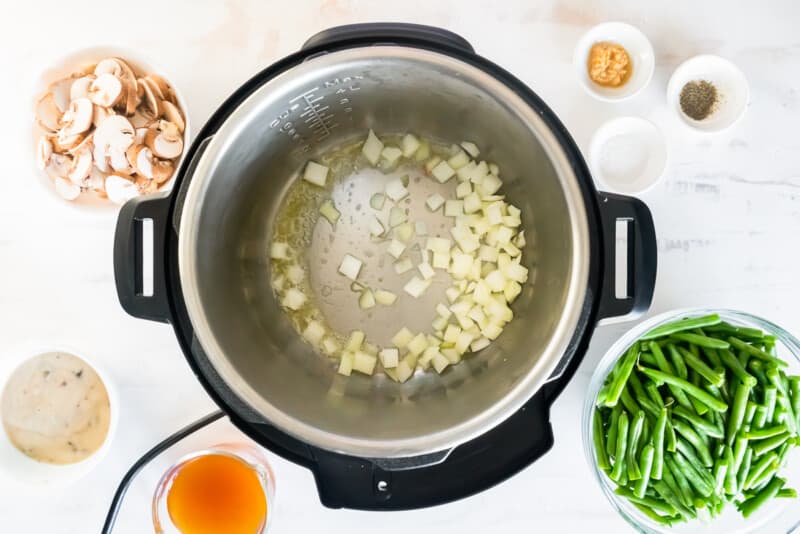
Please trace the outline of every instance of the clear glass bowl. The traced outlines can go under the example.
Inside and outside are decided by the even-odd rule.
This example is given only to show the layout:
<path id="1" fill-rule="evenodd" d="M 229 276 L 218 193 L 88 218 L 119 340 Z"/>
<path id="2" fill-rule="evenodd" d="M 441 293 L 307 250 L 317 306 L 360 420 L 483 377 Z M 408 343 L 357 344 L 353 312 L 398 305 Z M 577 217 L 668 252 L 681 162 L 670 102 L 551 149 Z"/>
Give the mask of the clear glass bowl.
<path id="1" fill-rule="evenodd" d="M 689 534 L 715 532 L 723 532 L 727 534 L 751 533 L 768 534 L 784 534 L 800 530 L 800 499 L 773 499 L 745 520 L 732 504 L 728 504 L 723 513 L 716 518 L 706 521 L 700 519 L 667 527 L 656 522 L 647 517 L 624 498 L 614 493 L 616 485 L 597 464 L 592 438 L 592 419 L 596 397 L 607 375 L 629 346 L 643 334 L 655 327 L 681 318 L 701 316 L 716 313 L 725 321 L 738 325 L 758 328 L 775 336 L 777 355 L 789 363 L 787 374 L 800 374 L 800 340 L 772 322 L 741 311 L 694 308 L 670 311 L 651 318 L 637 325 L 615 342 L 600 361 L 591 378 L 582 414 L 583 443 L 585 455 L 599 485 L 613 507 L 638 532 L 649 533 L 680 533 Z M 800 450 L 796 446 L 789 452 L 787 465 L 778 473 L 787 480 L 786 486 L 800 490 Z"/>

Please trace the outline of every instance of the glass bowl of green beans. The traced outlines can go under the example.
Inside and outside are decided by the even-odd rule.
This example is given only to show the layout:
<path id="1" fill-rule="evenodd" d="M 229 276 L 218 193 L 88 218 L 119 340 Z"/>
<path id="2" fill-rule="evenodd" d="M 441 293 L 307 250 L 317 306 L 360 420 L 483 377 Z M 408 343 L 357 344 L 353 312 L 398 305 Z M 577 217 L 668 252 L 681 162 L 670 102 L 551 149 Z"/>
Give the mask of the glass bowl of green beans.
<path id="1" fill-rule="evenodd" d="M 622 517 L 639 532 L 654 533 L 669 532 L 788 533 L 800 528 L 800 420 L 800 340 L 772 322 L 737 310 L 685 309 L 660 314 L 637 325 L 618 340 L 602 358 L 591 379 L 583 411 L 583 438 L 586 457 L 603 492 Z"/>

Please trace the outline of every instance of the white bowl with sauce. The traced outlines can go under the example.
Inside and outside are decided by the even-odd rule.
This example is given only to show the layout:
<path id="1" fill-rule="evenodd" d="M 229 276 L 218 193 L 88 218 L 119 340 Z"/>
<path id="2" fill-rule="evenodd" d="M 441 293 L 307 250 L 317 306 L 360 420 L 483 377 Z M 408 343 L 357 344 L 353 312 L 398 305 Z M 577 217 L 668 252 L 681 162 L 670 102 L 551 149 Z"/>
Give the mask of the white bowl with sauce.
<path id="1" fill-rule="evenodd" d="M 80 479 L 98 465 L 107 452 L 114 437 L 119 417 L 117 394 L 113 384 L 106 373 L 96 364 L 96 360 L 86 357 L 82 352 L 68 347 L 58 346 L 7 350 L 0 358 L 0 437 L 0 480 L 30 490 L 46 490 L 64 487 Z M 39 461 L 24 453 L 13 444 L 7 428 L 6 393 L 16 372 L 33 359 L 47 354 L 66 354 L 77 358 L 94 371 L 105 390 L 108 400 L 108 420 L 107 429 L 101 445 L 83 459 L 70 463 L 49 463 L 45 461 Z M 80 379 L 83 373 L 74 375 Z"/>
<path id="2" fill-rule="evenodd" d="M 629 24 L 621 22 L 606 22 L 593 27 L 580 38 L 576 45 L 573 58 L 573 65 L 579 81 L 588 94 L 600 100 L 610 102 L 617 102 L 631 98 L 643 90 L 649 83 L 653 76 L 655 64 L 655 56 L 652 45 L 646 36 L 637 28 Z M 613 43 L 621 46 L 626 50 L 632 65 L 632 70 L 629 78 L 624 83 L 617 87 L 609 87 L 601 85 L 593 81 L 590 76 L 588 66 L 589 55 L 593 45 L 602 42 Z"/>

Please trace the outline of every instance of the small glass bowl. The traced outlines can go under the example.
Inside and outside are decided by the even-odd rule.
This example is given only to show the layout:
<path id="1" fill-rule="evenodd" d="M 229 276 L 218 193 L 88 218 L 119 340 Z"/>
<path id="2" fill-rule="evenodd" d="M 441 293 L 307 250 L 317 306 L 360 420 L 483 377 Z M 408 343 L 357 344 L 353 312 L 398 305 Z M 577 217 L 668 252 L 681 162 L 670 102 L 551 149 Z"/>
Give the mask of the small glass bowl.
<path id="1" fill-rule="evenodd" d="M 204 456 L 215 455 L 227 456 L 242 462 L 254 472 L 259 479 L 267 504 L 266 520 L 256 534 L 263 534 L 267 532 L 272 521 L 275 507 L 275 478 L 272 470 L 265 456 L 257 447 L 243 443 L 223 443 L 183 456 L 165 472 L 158 484 L 153 496 L 152 505 L 152 516 L 154 531 L 158 534 L 181 534 L 180 530 L 175 526 L 170 516 L 167 506 L 167 497 L 173 482 L 178 474 L 185 465 L 193 460 Z"/>
<path id="2" fill-rule="evenodd" d="M 748 518 L 743 518 L 732 503 L 727 504 L 723 513 L 709 521 L 696 520 L 677 524 L 670 527 L 657 523 L 645 515 L 624 498 L 613 492 L 617 485 L 597 464 L 592 437 L 592 421 L 596 398 L 609 372 L 631 344 L 648 331 L 660 325 L 686 317 L 696 317 L 716 313 L 725 321 L 735 324 L 760 329 L 777 337 L 775 347 L 778 355 L 789 363 L 786 374 L 800 374 L 800 340 L 772 322 L 741 311 L 693 308 L 669 311 L 642 322 L 630 330 L 611 346 L 599 363 L 592 376 L 584 403 L 582 418 L 582 433 L 585 456 L 602 490 L 614 508 L 636 531 L 644 533 L 671 533 L 694 534 L 713 532 L 723 532 L 730 534 L 757 533 L 762 534 L 795 532 L 800 525 L 800 502 L 796 499 L 773 499 Z M 800 488 L 800 454 L 795 446 L 789 453 L 787 465 L 779 472 L 780 476 L 787 479 L 786 487 Z"/>

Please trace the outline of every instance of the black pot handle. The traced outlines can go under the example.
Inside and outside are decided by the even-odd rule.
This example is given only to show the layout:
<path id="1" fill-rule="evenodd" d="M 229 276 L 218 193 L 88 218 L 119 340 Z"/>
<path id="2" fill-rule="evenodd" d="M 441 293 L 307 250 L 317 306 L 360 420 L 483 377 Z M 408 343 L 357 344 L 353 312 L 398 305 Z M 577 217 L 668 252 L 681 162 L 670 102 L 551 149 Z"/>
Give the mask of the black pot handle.
<path id="1" fill-rule="evenodd" d="M 346 41 L 367 41 L 373 43 L 391 43 L 397 40 L 458 48 L 469 53 L 474 53 L 474 49 L 467 40 L 457 34 L 441 28 L 424 25 L 404 23 L 362 23 L 338 26 L 324 30 L 314 35 L 305 42 L 302 49 L 314 48 L 334 45 Z"/>
<path id="2" fill-rule="evenodd" d="M 135 317 L 161 322 L 169 322 L 170 316 L 165 282 L 164 257 L 164 246 L 170 208 L 169 192 L 129 200 L 121 209 L 118 217 L 114 241 L 114 271 L 118 297 L 123 308 L 127 313 Z M 145 295 L 143 289 L 143 221 L 152 219 L 153 237 L 153 290 L 151 295 Z"/>
<path id="3" fill-rule="evenodd" d="M 605 262 L 598 319 L 603 319 L 644 313 L 649 308 L 653 295 L 657 270 L 657 251 L 655 230 L 651 213 L 645 204 L 636 198 L 602 192 L 598 194 L 602 225 Z M 617 299 L 615 287 L 617 269 L 616 260 L 616 227 L 619 220 L 627 221 L 627 296 Z"/>

